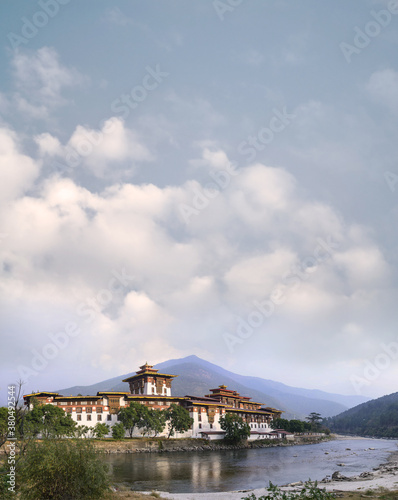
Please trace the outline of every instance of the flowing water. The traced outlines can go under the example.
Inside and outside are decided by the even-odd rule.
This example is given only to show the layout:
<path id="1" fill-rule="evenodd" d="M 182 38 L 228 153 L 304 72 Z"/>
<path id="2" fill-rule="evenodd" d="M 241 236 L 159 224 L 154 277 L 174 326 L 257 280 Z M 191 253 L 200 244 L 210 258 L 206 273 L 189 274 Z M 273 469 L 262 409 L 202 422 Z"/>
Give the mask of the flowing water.
<path id="1" fill-rule="evenodd" d="M 127 454 L 115 454 L 103 456 L 116 483 L 129 483 L 134 490 L 145 491 L 156 490 L 177 493 L 212 492 L 260 488 L 268 485 L 269 481 L 279 485 L 302 480 L 319 480 L 337 470 L 347 476 L 359 474 L 387 461 L 390 454 L 397 451 L 397 441 L 376 439 L 349 439 L 332 441 L 312 445 L 251 449 L 213 451 Z"/>

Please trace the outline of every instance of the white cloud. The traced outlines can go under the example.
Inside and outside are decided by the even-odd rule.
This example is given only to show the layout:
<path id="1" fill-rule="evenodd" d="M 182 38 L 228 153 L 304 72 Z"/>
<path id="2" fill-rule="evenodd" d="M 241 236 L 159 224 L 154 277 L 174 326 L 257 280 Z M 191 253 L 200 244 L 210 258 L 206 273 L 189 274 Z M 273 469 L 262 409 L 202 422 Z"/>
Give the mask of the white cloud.
<path id="1" fill-rule="evenodd" d="M 2 263 L 0 295 L 10 305 L 5 319 L 12 325 L 17 303 L 21 311 L 33 307 L 45 312 L 50 330 L 61 328 L 59 310 L 66 320 L 77 322 L 83 333 L 61 353 L 58 362 L 69 362 L 78 351 L 82 363 L 116 372 L 123 366 L 127 371 L 150 355 L 152 361 L 195 352 L 199 337 L 201 355 L 211 358 L 229 350 L 222 338 L 223 331 L 234 332 L 237 314 L 245 317 L 252 309 L 254 300 L 269 299 L 275 287 L 283 287 L 287 299 L 279 305 L 252 339 L 247 339 L 241 349 L 267 349 L 271 325 L 275 325 L 288 346 L 283 354 L 285 360 L 311 357 L 324 363 L 324 354 L 316 358 L 317 348 L 315 343 L 310 354 L 304 339 L 314 339 L 323 331 L 322 347 L 331 359 L 343 359 L 335 344 L 343 333 L 357 331 L 348 324 L 364 325 L 363 310 L 369 311 L 360 338 L 370 341 L 368 349 L 375 348 L 369 325 L 378 321 L 385 310 L 371 310 L 368 305 L 378 296 L 373 293 L 374 284 L 389 291 L 389 268 L 382 251 L 372 239 L 371 233 L 348 224 L 328 205 L 306 199 L 298 189 L 295 178 L 284 169 L 255 164 L 239 171 L 228 187 L 223 190 L 187 225 L 179 214 L 180 204 L 192 202 L 192 187 L 202 188 L 197 181 L 163 188 L 150 184 L 116 184 L 98 193 L 91 192 L 70 179 L 53 176 L 42 181 L 33 195 L 25 192 L 36 178 L 39 169 L 33 160 L 20 154 L 12 134 L 3 131 L 2 153 L 9 162 L 24 170 L 23 180 L 18 175 L 13 192 L 14 200 L 0 216 L 0 228 L 10 236 L 2 242 L 1 255 Z M 321 262 L 293 287 L 285 281 L 285 276 L 297 272 L 305 273 L 304 260 L 314 250 L 320 237 L 327 241 L 327 235 L 340 241 L 339 251 L 333 251 L 327 262 Z M 118 122 L 115 142 L 104 142 L 100 149 L 109 162 L 137 155 L 130 150 L 129 133 L 122 122 Z M 32 326 L 30 317 L 23 312 L 18 320 L 24 324 L 12 340 L 21 343 L 27 328 L 34 328 L 32 344 L 38 348 L 48 342 L 47 333 L 38 323 Z M 107 296 L 109 279 L 124 269 L 130 279 L 103 304 L 99 298 Z M 47 133 L 35 138 L 42 153 L 50 155 L 62 148 L 57 139 Z M 203 155 L 217 171 L 229 160 L 223 151 L 206 149 Z M 77 313 L 81 304 L 94 315 L 91 322 Z M 345 355 L 349 360 L 352 356 L 356 337 L 353 333 Z M 71 144 L 91 130 L 82 127 L 75 131 Z M 292 335 L 298 324 L 305 327 L 304 337 Z M 28 364 L 31 354 L 26 346 L 19 354 Z"/>
<path id="2" fill-rule="evenodd" d="M 13 199 L 21 195 L 31 188 L 40 171 L 40 163 L 36 162 L 31 158 L 21 152 L 17 142 L 16 134 L 8 128 L 0 128 L 0 162 L 2 166 L 0 170 L 0 204 Z"/>
<path id="3" fill-rule="evenodd" d="M 122 120 L 117 118 L 113 118 L 106 121 L 101 131 L 95 130 L 81 126 L 77 126 L 67 145 L 83 156 L 85 164 L 98 176 L 102 176 L 107 168 L 112 168 L 112 163 L 127 161 L 134 163 L 136 162 L 153 160 L 152 156 L 146 147 L 142 145 L 137 133 L 127 128 Z"/>
<path id="4" fill-rule="evenodd" d="M 46 155 L 56 157 L 65 170 L 84 167 L 88 169 L 96 176 L 101 178 L 109 176 L 114 177 L 121 174 L 120 167 L 130 174 L 134 172 L 138 163 L 152 161 L 153 157 L 136 132 L 126 127 L 124 122 L 121 118 L 112 117 L 104 122 L 101 130 L 78 125 L 72 134 L 65 146 L 61 145 L 59 139 L 48 133 L 44 133 L 35 137 L 35 141 L 38 145 L 42 156 Z M 115 165 L 120 166 L 115 172 Z"/>
<path id="5" fill-rule="evenodd" d="M 366 88 L 370 95 L 374 100 L 387 108 L 392 112 L 398 112 L 398 73 L 392 69 L 385 69 L 383 70 L 377 71 L 372 74 L 367 84 Z"/>
<path id="6" fill-rule="evenodd" d="M 17 90 L 13 97 L 18 107 L 21 112 L 34 118 L 44 118 L 48 117 L 52 110 L 60 106 L 67 104 L 68 100 L 62 95 L 64 89 L 70 87 L 82 85 L 86 80 L 76 69 L 66 67 L 60 63 L 57 52 L 52 47 L 43 47 L 34 52 L 16 50 L 13 57 L 12 64 L 15 81 L 15 85 Z"/>

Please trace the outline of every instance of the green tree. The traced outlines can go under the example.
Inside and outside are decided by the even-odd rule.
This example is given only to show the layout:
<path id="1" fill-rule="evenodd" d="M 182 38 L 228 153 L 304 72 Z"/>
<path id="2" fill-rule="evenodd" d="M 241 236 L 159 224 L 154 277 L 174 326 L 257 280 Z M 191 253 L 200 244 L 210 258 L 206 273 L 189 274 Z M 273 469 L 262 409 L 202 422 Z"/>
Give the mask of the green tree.
<path id="1" fill-rule="evenodd" d="M 235 414 L 227 413 L 220 418 L 220 425 L 222 429 L 226 432 L 224 439 L 231 442 L 237 442 L 241 440 L 246 439 L 250 436 L 250 428 L 249 424 L 245 423 L 241 417 Z"/>
<path id="2" fill-rule="evenodd" d="M 148 408 L 145 409 L 148 411 L 143 412 L 141 417 L 141 421 L 139 422 L 138 426 L 144 430 L 143 434 L 149 434 L 154 431 L 154 436 L 156 436 L 164 430 L 166 423 L 166 415 L 164 411 Z"/>
<path id="3" fill-rule="evenodd" d="M 69 414 L 64 412 L 61 408 L 49 404 L 43 405 L 39 404 L 26 414 L 24 421 L 24 432 L 30 432 L 34 435 L 40 434 L 44 437 L 54 437 L 71 436 L 75 434 L 77 425 Z"/>
<path id="4" fill-rule="evenodd" d="M 105 437 L 109 432 L 110 426 L 104 423 L 98 422 L 95 426 L 93 432 L 94 436 L 99 439 L 101 439 Z"/>
<path id="5" fill-rule="evenodd" d="M 169 425 L 169 430 L 168 439 L 172 435 L 177 432 L 183 432 L 187 431 L 191 428 L 193 424 L 193 420 L 190 416 L 188 410 L 179 405 L 173 403 L 166 411 L 165 409 L 165 415 Z"/>
<path id="6" fill-rule="evenodd" d="M 151 417 L 151 429 L 154 433 L 155 437 L 164 431 L 166 424 L 166 419 L 167 417 L 165 412 L 160 410 L 152 410 Z"/>
<path id="7" fill-rule="evenodd" d="M 0 446 L 1 446 L 5 443 L 7 439 L 8 429 L 8 409 L 5 407 L 0 407 Z"/>
<path id="8" fill-rule="evenodd" d="M 129 434 L 131 438 L 135 427 L 139 425 L 141 421 L 143 413 L 147 410 L 142 404 L 135 402 L 130 402 L 129 407 L 121 408 L 118 413 L 119 419 L 122 424 Z"/>
<path id="9" fill-rule="evenodd" d="M 74 436 L 77 438 L 86 438 L 92 432 L 92 428 L 85 425 L 80 425 L 76 427 Z"/>
<path id="10" fill-rule="evenodd" d="M 22 499 L 27 500 L 47 499 L 52 500 L 81 499 L 103 499 L 109 492 L 109 478 L 107 472 L 107 467 L 96 453 L 95 449 L 90 441 L 82 440 L 75 441 L 71 440 L 46 439 L 41 442 L 31 441 L 26 453 L 21 461 L 17 476 Z"/>
<path id="11" fill-rule="evenodd" d="M 320 414 L 316 412 L 312 412 L 306 419 L 311 425 L 311 430 L 319 430 L 320 424 L 320 423 L 322 420 L 322 418 Z"/>
<path id="12" fill-rule="evenodd" d="M 121 440 L 122 439 L 125 437 L 125 428 L 122 422 L 117 422 L 112 428 L 112 435 L 113 439 Z"/>
<path id="13" fill-rule="evenodd" d="M 289 432 L 296 433 L 300 433 L 310 429 L 310 424 L 306 422 L 299 420 L 295 419 L 289 420 L 280 418 L 272 420 L 271 425 L 272 429 L 283 429 Z"/>

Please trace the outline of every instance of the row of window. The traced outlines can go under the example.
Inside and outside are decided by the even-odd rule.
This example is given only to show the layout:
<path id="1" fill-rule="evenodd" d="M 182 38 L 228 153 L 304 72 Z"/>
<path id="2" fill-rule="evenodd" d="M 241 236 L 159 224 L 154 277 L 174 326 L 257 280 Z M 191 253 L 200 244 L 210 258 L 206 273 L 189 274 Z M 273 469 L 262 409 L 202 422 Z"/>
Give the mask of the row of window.
<path id="1" fill-rule="evenodd" d="M 86 421 L 92 421 L 92 416 L 91 414 L 87 414 L 86 417 Z M 102 414 L 97 414 L 97 421 L 102 421 Z M 82 421 L 82 416 L 83 415 L 79 414 L 77 416 L 77 421 Z M 106 421 L 110 421 L 112 420 L 112 416 L 109 414 L 108 413 Z M 119 418 L 116 419 L 119 420 Z"/>
<path id="2" fill-rule="evenodd" d="M 101 407 L 97 407 L 94 411 L 97 413 L 103 413 L 103 408 Z M 86 413 L 89 414 L 93 412 L 93 409 L 90 407 L 86 407 Z M 77 407 L 75 410 L 78 414 L 83 412 L 82 409 L 82 407 Z M 66 410 L 67 413 L 72 413 L 72 408 L 68 407 Z"/>

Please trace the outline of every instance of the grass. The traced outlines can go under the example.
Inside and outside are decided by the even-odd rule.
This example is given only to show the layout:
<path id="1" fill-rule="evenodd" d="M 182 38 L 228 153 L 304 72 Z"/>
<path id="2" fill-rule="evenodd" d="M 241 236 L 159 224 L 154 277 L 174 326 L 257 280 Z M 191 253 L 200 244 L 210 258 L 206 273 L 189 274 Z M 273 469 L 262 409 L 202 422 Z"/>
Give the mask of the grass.
<path id="1" fill-rule="evenodd" d="M 379 488 L 379 489 L 354 492 L 345 492 L 338 495 L 338 497 L 352 500 L 369 499 L 392 500 L 398 500 L 398 491 L 390 491 L 384 488 Z"/>

